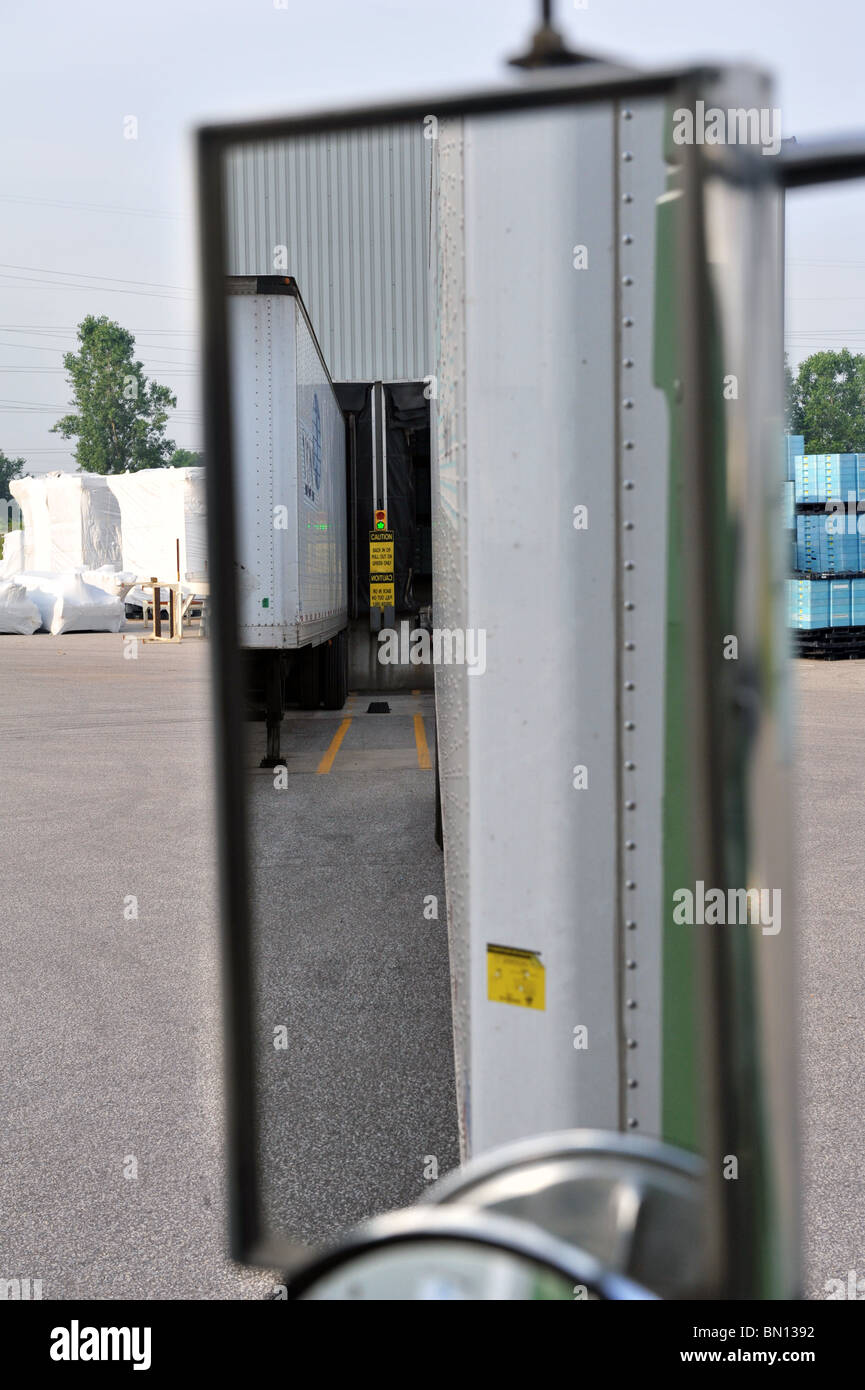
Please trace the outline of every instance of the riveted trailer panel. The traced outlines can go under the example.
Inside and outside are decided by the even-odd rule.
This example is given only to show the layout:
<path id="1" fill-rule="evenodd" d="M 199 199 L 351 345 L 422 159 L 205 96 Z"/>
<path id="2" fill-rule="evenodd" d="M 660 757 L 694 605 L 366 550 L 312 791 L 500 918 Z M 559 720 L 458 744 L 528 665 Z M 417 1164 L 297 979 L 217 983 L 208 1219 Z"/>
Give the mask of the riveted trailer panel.
<path id="1" fill-rule="evenodd" d="M 486 631 L 486 672 L 440 668 L 436 673 L 458 1073 L 465 1148 L 474 1153 L 529 1134 L 576 1125 L 614 1129 L 634 1118 L 635 1002 L 644 1020 L 645 1084 L 638 1111 L 648 1133 L 659 1132 L 660 880 L 664 539 L 667 439 L 664 399 L 652 384 L 653 204 L 665 188 L 661 107 L 657 100 L 625 115 L 615 106 L 514 117 L 505 122 L 443 122 L 438 141 L 436 473 L 436 624 Z M 496 992 L 494 977 L 502 948 L 526 952 L 523 972 L 537 1002 L 536 975 L 544 976 L 544 1007 L 520 1007 Z M 649 641 L 634 647 L 626 622 L 638 586 L 658 600 Z M 647 892 L 654 908 L 639 922 L 645 941 L 639 1000 L 632 966 L 639 950 L 627 927 Z"/>
<path id="2" fill-rule="evenodd" d="M 710 941 L 702 917 L 684 926 L 673 911 L 682 893 L 697 901 L 704 886 L 740 896 L 757 882 L 789 901 L 789 853 L 782 844 L 789 751 L 784 736 L 783 561 L 772 538 L 771 471 L 778 435 L 781 237 L 771 194 L 737 153 L 693 154 L 672 143 L 673 109 L 664 98 L 644 97 L 571 111 L 442 121 L 434 155 L 435 370 L 433 495 L 437 626 L 486 633 L 486 672 L 455 666 L 436 670 L 439 755 L 452 964 L 456 1066 L 464 1151 L 472 1155 L 524 1136 L 576 1126 L 631 1130 L 699 1150 L 723 1132 L 772 1146 L 772 1172 L 750 1171 L 756 1202 L 777 1203 L 786 1240 L 796 1192 L 789 1108 L 791 1047 L 782 1012 L 791 992 L 792 926 L 775 942 L 769 930 L 736 924 Z M 737 1055 L 739 1114 L 724 1109 L 729 1066 L 704 1054 L 706 998 L 739 1021 L 725 1044 Z M 733 70 L 711 94 L 719 108 L 769 100 L 760 86 Z M 766 1275 L 766 1287 L 788 1287 L 784 1254 Z M 710 701 L 717 734 L 706 735 L 703 710 Z M 707 987 L 709 969 L 726 982 L 719 995 Z M 759 783 L 748 769 L 752 755 L 762 759 Z M 706 194 L 695 171 L 706 158 Z M 752 990 L 760 1017 L 746 1018 Z"/>

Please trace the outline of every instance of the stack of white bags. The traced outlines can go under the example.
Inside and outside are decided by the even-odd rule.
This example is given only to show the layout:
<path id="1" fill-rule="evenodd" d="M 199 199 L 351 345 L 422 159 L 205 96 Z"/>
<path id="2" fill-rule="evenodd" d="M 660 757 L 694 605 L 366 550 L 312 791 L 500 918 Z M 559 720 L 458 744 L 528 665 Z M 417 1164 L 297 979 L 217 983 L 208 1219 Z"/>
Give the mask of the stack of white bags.
<path id="1" fill-rule="evenodd" d="M 31 635 L 42 626 L 42 616 L 38 607 L 28 596 L 25 586 L 12 580 L 0 580 L 0 633 L 9 633 L 21 635 Z"/>
<path id="2" fill-rule="evenodd" d="M 38 618 L 35 629 L 44 628 L 54 636 L 73 632 L 119 632 L 125 624 L 125 604 L 121 598 L 108 594 L 105 590 L 86 582 L 81 574 L 56 575 L 22 573 L 8 585 L 21 592 L 36 611 Z M 3 611 L 0 606 L 0 630 L 5 631 Z"/>
<path id="3" fill-rule="evenodd" d="M 6 532 L 0 571 L 0 633 L 30 634 L 42 628 L 55 635 L 78 631 L 119 632 L 125 624 L 125 599 L 142 601 L 144 593 L 132 587 L 142 579 L 181 580 L 189 592 L 206 571 L 206 521 L 203 468 L 146 470 L 119 475 L 61 474 L 14 480 L 9 487 L 21 511 L 23 528 Z"/>

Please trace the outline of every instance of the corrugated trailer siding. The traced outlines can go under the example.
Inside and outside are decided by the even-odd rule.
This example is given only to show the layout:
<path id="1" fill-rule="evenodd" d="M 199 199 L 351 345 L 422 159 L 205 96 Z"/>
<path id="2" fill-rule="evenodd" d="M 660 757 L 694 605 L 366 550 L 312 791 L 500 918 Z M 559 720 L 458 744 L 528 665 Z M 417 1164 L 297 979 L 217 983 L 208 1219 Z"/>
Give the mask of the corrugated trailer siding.
<path id="1" fill-rule="evenodd" d="M 428 293 L 430 145 L 420 124 L 382 130 L 345 132 L 233 151 L 227 162 L 228 272 L 234 275 L 274 274 L 281 268 L 274 265 L 274 247 L 288 247 L 287 272 L 296 278 L 334 380 L 420 380 L 432 371 Z"/>

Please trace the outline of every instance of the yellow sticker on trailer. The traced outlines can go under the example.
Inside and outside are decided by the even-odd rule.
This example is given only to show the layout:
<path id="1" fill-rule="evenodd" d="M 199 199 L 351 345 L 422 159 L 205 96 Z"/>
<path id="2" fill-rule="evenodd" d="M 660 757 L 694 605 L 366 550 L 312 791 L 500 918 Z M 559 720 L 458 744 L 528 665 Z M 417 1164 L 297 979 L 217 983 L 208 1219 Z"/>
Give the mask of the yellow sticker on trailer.
<path id="1" fill-rule="evenodd" d="M 394 570 L 394 533 L 391 531 L 369 532 L 369 543 L 370 561 L 369 568 L 371 573 L 386 573 Z"/>
<path id="2" fill-rule="evenodd" d="M 487 944 L 488 998 L 492 1001 L 545 1011 L 545 968 L 536 951 Z"/>
<path id="3" fill-rule="evenodd" d="M 394 593 L 395 588 L 393 571 L 386 573 L 370 574 L 370 607 L 395 607 Z"/>

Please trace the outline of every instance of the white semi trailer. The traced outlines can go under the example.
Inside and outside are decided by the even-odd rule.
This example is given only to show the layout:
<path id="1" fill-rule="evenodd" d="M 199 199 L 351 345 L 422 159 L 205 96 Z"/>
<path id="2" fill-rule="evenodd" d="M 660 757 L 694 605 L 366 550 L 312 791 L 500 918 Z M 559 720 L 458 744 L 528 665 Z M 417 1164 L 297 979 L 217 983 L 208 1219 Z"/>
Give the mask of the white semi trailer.
<path id="1" fill-rule="evenodd" d="M 259 690 L 267 721 L 267 751 L 261 765 L 272 766 L 280 762 L 280 727 L 285 700 L 295 697 L 304 708 L 342 708 L 347 696 L 347 537 L 345 421 L 297 284 L 291 276 L 227 278 L 227 319 L 233 412 L 232 423 L 236 481 L 239 639 L 250 666 L 249 688 Z"/>
<path id="2" fill-rule="evenodd" d="M 483 1156 L 512 1141 L 567 1129 L 623 1131 L 717 1157 L 704 1126 L 726 1112 L 712 1088 L 723 1069 L 703 1051 L 699 933 L 713 930 L 714 965 L 725 979 L 727 1072 L 735 1076 L 736 1133 L 764 1135 L 770 1160 L 755 1187 L 753 1228 L 781 1209 L 788 1240 L 795 1223 L 790 1016 L 792 935 L 787 780 L 791 744 L 784 700 L 783 531 L 773 497 L 780 433 L 782 223 L 777 188 L 740 185 L 722 162 L 705 177 L 698 224 L 693 154 L 671 142 L 672 106 L 667 94 L 493 118 L 440 119 L 433 152 L 433 302 L 436 307 L 433 419 L 434 625 L 449 632 L 485 630 L 486 670 L 454 663 L 436 669 L 437 738 L 451 953 L 457 1082 L 463 1154 Z M 733 889 L 735 903 L 758 886 L 786 905 L 782 922 L 706 928 L 702 894 Z M 732 71 L 706 81 L 706 106 L 771 108 L 770 95 L 753 73 Z M 782 1289 L 795 1261 L 791 1242 L 765 1285 Z"/>

